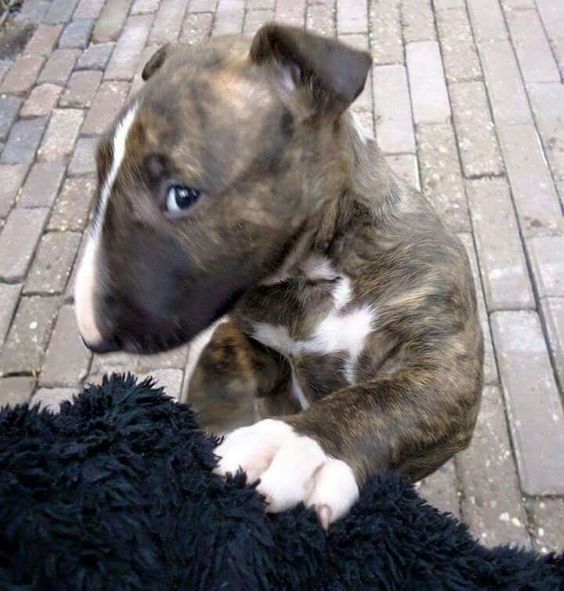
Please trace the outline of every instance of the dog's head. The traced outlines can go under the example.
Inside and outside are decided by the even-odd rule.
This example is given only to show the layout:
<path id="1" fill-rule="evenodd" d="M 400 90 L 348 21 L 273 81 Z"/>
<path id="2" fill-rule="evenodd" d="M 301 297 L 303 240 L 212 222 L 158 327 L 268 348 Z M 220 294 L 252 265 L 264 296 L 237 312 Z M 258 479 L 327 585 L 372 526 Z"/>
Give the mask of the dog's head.
<path id="1" fill-rule="evenodd" d="M 143 78 L 147 81 L 140 93 L 123 111 L 113 127 L 100 141 L 97 158 L 98 196 L 89 240 L 78 272 L 75 296 L 79 329 L 87 345 L 96 350 L 123 350 L 149 352 L 164 350 L 186 342 L 232 306 L 239 295 L 273 271 L 330 192 L 334 191 L 343 173 L 334 136 L 338 133 L 339 116 L 363 89 L 371 58 L 340 43 L 290 28 L 269 25 L 260 30 L 251 42 L 238 38 L 216 38 L 196 46 L 164 46 L 144 67 Z"/>

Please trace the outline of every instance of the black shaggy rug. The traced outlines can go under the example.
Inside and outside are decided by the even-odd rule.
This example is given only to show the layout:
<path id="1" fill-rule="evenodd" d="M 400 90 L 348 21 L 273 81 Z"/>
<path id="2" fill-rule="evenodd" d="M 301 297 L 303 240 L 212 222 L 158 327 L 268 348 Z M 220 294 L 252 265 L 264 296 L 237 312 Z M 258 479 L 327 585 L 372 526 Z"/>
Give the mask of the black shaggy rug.
<path id="1" fill-rule="evenodd" d="M 373 479 L 350 514 L 324 533 L 313 512 L 301 507 L 283 514 L 267 517 L 261 500 L 240 475 L 226 483 L 212 473 L 214 440 L 200 431 L 191 408 L 173 402 L 149 381 L 137 384 L 133 377 L 114 376 L 80 394 L 73 403 L 63 403 L 60 415 L 21 406 L 0 411 L 0 591 L 50 590 L 153 590 L 354 590 L 359 589 L 452 590 L 555 590 L 564 588 L 564 556 L 538 556 L 530 552 L 502 547 L 486 549 L 471 538 L 465 525 L 427 505 L 408 483 L 391 474 Z"/>

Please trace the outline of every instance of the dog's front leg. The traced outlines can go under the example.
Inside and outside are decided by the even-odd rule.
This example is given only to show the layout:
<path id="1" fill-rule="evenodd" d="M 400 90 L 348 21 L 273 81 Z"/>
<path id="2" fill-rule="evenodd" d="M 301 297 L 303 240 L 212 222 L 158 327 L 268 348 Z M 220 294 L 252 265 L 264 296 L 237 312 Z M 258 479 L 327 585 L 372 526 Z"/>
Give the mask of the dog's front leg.
<path id="1" fill-rule="evenodd" d="M 294 416 L 269 419 L 231 433 L 217 449 L 220 459 L 217 471 L 224 474 L 244 468 L 250 481 L 260 480 L 258 490 L 266 498 L 270 510 L 275 512 L 287 509 L 300 502 L 314 507 L 325 527 L 348 512 L 358 497 L 359 490 L 370 476 L 393 469 L 418 478 L 436 469 L 454 453 L 467 445 L 470 439 L 479 403 L 479 396 L 468 393 L 473 390 L 459 385 L 444 372 L 441 376 L 421 370 L 402 370 L 391 376 L 356 385 L 336 392 L 317 402 L 308 409 Z"/>

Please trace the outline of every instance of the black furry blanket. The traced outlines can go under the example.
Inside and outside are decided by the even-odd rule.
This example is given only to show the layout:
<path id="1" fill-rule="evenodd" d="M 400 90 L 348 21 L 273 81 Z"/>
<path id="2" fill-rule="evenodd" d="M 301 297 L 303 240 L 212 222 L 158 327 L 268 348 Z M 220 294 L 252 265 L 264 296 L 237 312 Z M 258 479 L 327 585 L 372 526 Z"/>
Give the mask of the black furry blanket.
<path id="1" fill-rule="evenodd" d="M 134 378 L 115 377 L 80 394 L 73 404 L 65 402 L 59 415 L 22 406 L 0 411 L 0 590 L 185 590 L 386 589 L 428 590 L 452 589 L 558 589 L 564 586 L 564 556 L 541 558 L 532 553 L 501 547 L 487 550 L 470 537 L 465 525 L 425 504 L 410 485 L 392 475 L 376 478 L 370 483 L 349 516 L 334 525 L 326 536 L 313 512 L 300 508 L 275 516 L 266 516 L 261 500 L 240 476 L 225 483 L 212 473 L 214 440 L 200 432 L 190 407 L 174 403 L 148 381 L 136 385 Z"/>

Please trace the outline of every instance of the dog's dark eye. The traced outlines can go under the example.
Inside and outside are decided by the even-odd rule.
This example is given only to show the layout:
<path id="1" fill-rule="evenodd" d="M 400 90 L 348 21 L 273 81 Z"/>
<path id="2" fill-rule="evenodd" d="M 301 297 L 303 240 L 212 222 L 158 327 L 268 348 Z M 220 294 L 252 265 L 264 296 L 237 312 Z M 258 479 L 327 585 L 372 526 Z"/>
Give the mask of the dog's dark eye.
<path id="1" fill-rule="evenodd" d="M 166 203 L 166 209 L 168 212 L 175 213 L 187 209 L 197 202 L 200 196 L 200 191 L 192 187 L 188 187 L 180 185 L 173 185 L 168 189 Z"/>

